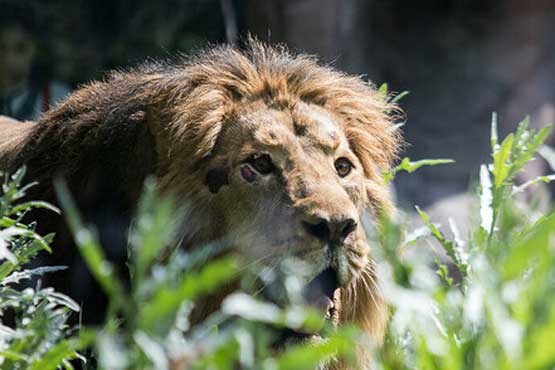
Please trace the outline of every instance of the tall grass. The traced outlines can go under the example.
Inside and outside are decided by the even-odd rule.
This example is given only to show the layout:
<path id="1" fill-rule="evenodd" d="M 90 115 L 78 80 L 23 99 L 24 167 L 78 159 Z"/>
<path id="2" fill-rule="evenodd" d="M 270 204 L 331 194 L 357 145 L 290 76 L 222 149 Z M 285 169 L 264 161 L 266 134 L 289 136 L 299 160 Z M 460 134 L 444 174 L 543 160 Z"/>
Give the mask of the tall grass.
<path id="1" fill-rule="evenodd" d="M 410 235 L 435 238 L 448 258 L 446 263 L 418 258 L 401 259 L 399 251 L 410 249 L 415 240 L 398 243 L 404 236 L 401 225 L 389 224 L 382 245 L 385 257 L 382 266 L 382 276 L 393 311 L 390 328 L 385 347 L 378 351 L 376 369 L 553 369 L 555 365 L 555 288 L 555 213 L 538 215 L 526 205 L 515 200 L 516 195 L 535 183 L 552 181 L 553 175 L 544 176 L 519 186 L 515 186 L 515 177 L 534 156 L 550 132 L 551 127 L 545 127 L 538 132 L 528 129 L 528 119 L 520 123 L 516 132 L 498 142 L 495 115 L 492 122 L 491 140 L 492 160 L 479 168 L 479 223 L 465 235 L 461 235 L 452 220 L 445 226 L 451 229 L 454 239 L 450 240 L 424 211 L 416 208 L 425 224 L 425 229 Z M 453 278 L 454 274 L 461 278 L 457 281 Z"/>
<path id="2" fill-rule="evenodd" d="M 43 287 L 37 277 L 47 273 L 54 273 L 66 267 L 58 266 L 24 267 L 42 251 L 49 251 L 54 234 L 42 236 L 35 232 L 36 223 L 23 223 L 22 220 L 28 212 L 35 208 L 45 208 L 59 214 L 58 209 L 47 203 L 39 201 L 22 201 L 27 190 L 36 184 L 21 185 L 26 171 L 24 167 L 10 177 L 5 174 L 0 201 L 0 274 L 0 314 L 2 320 L 0 326 L 0 365 L 2 369 L 25 369 L 42 370 L 55 369 L 59 367 L 71 368 L 70 360 L 79 358 L 77 351 L 87 346 L 92 338 L 86 329 L 76 334 L 76 328 L 71 328 L 65 324 L 70 314 L 80 310 L 79 305 L 69 297 L 55 291 L 51 288 Z"/>
<path id="3" fill-rule="evenodd" d="M 77 358 L 85 368 L 116 369 L 312 369 L 338 358 L 353 358 L 355 345 L 367 342 L 355 327 L 332 328 L 323 323 L 320 316 L 295 299 L 284 309 L 264 300 L 248 284 L 254 278 L 267 279 L 267 271 L 244 268 L 230 257 L 216 257 L 224 246 L 215 243 L 198 252 L 190 253 L 173 248 L 179 224 L 173 200 L 158 197 L 153 183 L 147 182 L 129 237 L 129 289 L 104 255 L 92 227 L 84 225 L 63 183 L 56 186 L 59 199 L 82 256 L 110 300 L 107 317 L 103 326 L 94 328 L 71 328 L 66 325 L 67 316 L 80 307 L 68 297 L 42 286 L 36 276 L 56 272 L 60 267 L 44 266 L 32 269 L 25 266 L 40 252 L 49 251 L 53 235 L 39 236 L 34 225 L 21 223 L 22 218 L 34 207 L 46 207 L 57 213 L 56 208 L 42 202 L 21 202 L 27 187 L 22 185 L 24 169 L 5 180 L 0 205 L 0 306 L 3 323 L 0 327 L 0 358 L 2 369 L 71 369 Z M 425 226 L 413 231 L 405 221 L 383 219 L 377 233 L 370 236 L 374 245 L 383 292 L 390 306 L 391 318 L 385 343 L 381 348 L 369 348 L 374 354 L 370 369 L 555 369 L 555 213 L 540 215 L 514 199 L 526 187 L 553 180 L 552 174 L 518 186 L 514 178 L 535 155 L 549 133 L 550 127 L 534 132 L 523 121 L 515 132 L 499 143 L 494 119 L 491 134 L 492 161 L 478 168 L 480 183 L 477 190 L 479 222 L 464 236 L 452 220 L 446 225 L 438 225 L 421 208 L 417 210 Z M 199 298 L 220 289 L 231 280 L 245 276 L 241 290 L 228 296 L 221 307 L 201 324 L 190 327 L 189 316 Z M 290 345 L 281 351 L 274 350 L 273 343 L 284 328 L 321 334 L 324 339 Z M 385 176 L 389 182 L 399 170 L 411 172 L 424 165 L 447 164 L 446 160 L 411 161 L 407 158 Z M 428 240 L 434 240 L 441 247 L 441 253 L 419 249 Z M 446 237 L 448 227 L 455 238 Z M 284 263 L 283 270 L 296 269 Z M 80 355 L 87 348 L 87 358 Z"/>

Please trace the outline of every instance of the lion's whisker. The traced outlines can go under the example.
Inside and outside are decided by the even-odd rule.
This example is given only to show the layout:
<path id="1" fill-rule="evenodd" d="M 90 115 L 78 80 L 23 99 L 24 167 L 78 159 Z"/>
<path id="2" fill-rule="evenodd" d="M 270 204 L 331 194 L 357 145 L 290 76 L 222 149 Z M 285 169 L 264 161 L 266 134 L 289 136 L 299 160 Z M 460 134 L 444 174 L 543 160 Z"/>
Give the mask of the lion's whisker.
<path id="1" fill-rule="evenodd" d="M 377 283 L 374 276 L 374 271 L 373 266 L 369 266 L 371 267 L 363 269 L 363 273 L 368 279 L 369 280 L 365 280 L 365 283 L 371 293 L 370 296 L 374 304 L 375 308 L 379 310 L 379 311 L 383 311 L 384 307 L 380 303 L 379 305 L 376 299 L 375 295 L 377 295 L 381 296 L 382 294 L 381 289 Z M 369 284 L 373 285 L 371 286 L 367 285 Z"/>

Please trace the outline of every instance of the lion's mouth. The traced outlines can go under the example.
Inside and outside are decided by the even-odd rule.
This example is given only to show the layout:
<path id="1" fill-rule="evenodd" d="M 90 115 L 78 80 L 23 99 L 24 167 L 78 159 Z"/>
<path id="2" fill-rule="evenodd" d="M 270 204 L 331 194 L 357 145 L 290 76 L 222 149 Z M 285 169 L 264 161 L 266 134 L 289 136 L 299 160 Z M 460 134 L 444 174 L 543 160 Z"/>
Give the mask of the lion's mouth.
<path id="1" fill-rule="evenodd" d="M 315 277 L 303 290 L 303 296 L 307 305 L 323 313 L 325 320 L 330 320 L 334 317 L 335 313 L 334 293 L 339 288 L 337 273 L 334 268 L 328 267 Z M 280 337 L 276 343 L 276 347 L 284 347 L 288 345 L 305 341 L 315 338 L 320 337 L 318 333 L 308 333 L 301 331 L 296 331 L 291 329 L 287 329 L 282 332 Z"/>
<path id="2" fill-rule="evenodd" d="M 330 267 L 328 267 L 318 275 L 307 285 L 303 291 L 303 296 L 308 305 L 320 311 L 325 313 L 326 318 L 332 318 L 335 310 L 334 301 L 334 294 L 338 286 L 338 279 L 336 270 Z"/>

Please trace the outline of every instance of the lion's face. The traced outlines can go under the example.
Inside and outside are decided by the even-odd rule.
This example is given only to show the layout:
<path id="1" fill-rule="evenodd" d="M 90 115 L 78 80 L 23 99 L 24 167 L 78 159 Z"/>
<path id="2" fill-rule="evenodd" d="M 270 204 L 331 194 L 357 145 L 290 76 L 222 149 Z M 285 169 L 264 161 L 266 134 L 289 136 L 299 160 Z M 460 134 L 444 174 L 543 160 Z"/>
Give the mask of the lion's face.
<path id="1" fill-rule="evenodd" d="M 317 63 L 315 59 L 251 41 L 245 52 L 229 48 L 216 48 L 166 75 L 152 69 L 150 77 L 157 93 L 147 101 L 156 108 L 147 113 L 149 128 L 156 142 L 158 180 L 161 188 L 176 195 L 178 202 L 188 206 L 181 241 L 186 248 L 193 249 L 214 241 L 227 240 L 246 262 L 273 268 L 289 257 L 304 261 L 307 268 L 302 274 L 306 284 L 303 293 L 308 303 L 324 310 L 332 304 L 334 324 L 355 323 L 378 342 L 382 338 L 387 314 L 377 283 L 368 243 L 362 225 L 363 214 L 387 213 L 393 208 L 381 172 L 389 169 L 396 156 L 401 143 L 400 132 L 392 123 L 396 115 L 396 107 L 369 83 Z M 210 301 L 197 310 L 204 312 L 215 305 Z"/>
<path id="2" fill-rule="evenodd" d="M 273 267 L 286 257 L 294 257 L 306 262 L 311 280 L 325 270 L 336 276 L 326 276 L 325 286 L 316 286 L 311 298 L 322 305 L 322 294 L 330 297 L 338 286 L 346 286 L 367 265 L 369 249 L 361 223 L 361 214 L 367 199 L 364 174 L 361 164 L 349 145 L 340 120 L 321 107 L 299 102 L 292 108 L 281 109 L 267 106 L 262 100 L 241 107 L 230 119 L 218 138 L 208 180 L 209 185 L 215 193 L 224 218 L 223 223 L 235 246 L 247 261 Z M 225 184 L 217 182 L 223 172 L 226 178 Z"/>

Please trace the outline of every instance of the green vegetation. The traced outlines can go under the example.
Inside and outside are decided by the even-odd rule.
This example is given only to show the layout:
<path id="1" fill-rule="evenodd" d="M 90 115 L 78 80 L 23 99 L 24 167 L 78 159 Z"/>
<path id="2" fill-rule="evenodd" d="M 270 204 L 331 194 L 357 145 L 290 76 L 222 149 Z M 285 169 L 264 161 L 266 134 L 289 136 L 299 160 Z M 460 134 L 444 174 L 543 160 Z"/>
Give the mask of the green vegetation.
<path id="1" fill-rule="evenodd" d="M 550 132 L 551 126 L 536 132 L 528 129 L 528 119 L 519 124 L 517 131 L 498 143 L 496 120 L 494 115 L 491 138 L 492 164 L 480 166 L 480 223 L 465 236 L 460 236 L 455 224 L 449 223 L 455 240 L 449 240 L 422 210 L 418 211 L 426 226 L 426 231 L 411 234 L 419 237 L 429 235 L 438 241 L 447 257 L 451 268 L 440 262 L 433 264 L 416 259 L 402 261 L 399 257 L 399 246 L 403 236 L 398 225 L 389 224 L 381 247 L 385 255 L 383 280 L 394 310 L 386 345 L 379 353 L 380 364 L 375 368 L 388 369 L 551 369 L 555 366 L 555 352 L 553 348 L 555 337 L 555 290 L 553 286 L 555 275 L 555 214 L 551 213 L 539 216 L 515 200 L 515 195 L 535 182 L 552 180 L 552 176 L 546 176 L 517 187 L 514 182 L 515 177 L 533 157 Z M 454 282 L 453 275 L 460 275 L 460 281 Z M 400 249 L 411 249 L 410 244 Z"/>
<path id="2" fill-rule="evenodd" d="M 33 208 L 46 208 L 59 214 L 56 208 L 44 202 L 19 202 L 29 188 L 35 184 L 21 185 L 26 169 L 21 169 L 10 177 L 6 176 L 0 199 L 0 257 L 2 262 L 0 266 L 0 312 L 2 320 L 0 327 L 0 365 L 2 369 L 19 369 L 46 370 L 64 366 L 70 368 L 70 360 L 78 358 L 77 351 L 86 347 L 93 339 L 86 329 L 76 334 L 76 328 L 70 328 L 65 324 L 71 312 L 77 312 L 81 309 L 72 299 L 49 288 L 41 287 L 40 282 L 25 288 L 25 282 L 46 273 L 53 273 L 65 267 L 48 266 L 33 268 L 22 267 L 43 250 L 50 251 L 49 245 L 55 235 L 41 236 L 35 233 L 35 223 L 25 224 L 21 222 L 24 216 Z M 6 322 L 13 321 L 13 325 L 8 326 Z"/>
<path id="3" fill-rule="evenodd" d="M 80 308 L 70 298 L 40 285 L 39 275 L 54 273 L 62 267 L 29 268 L 26 264 L 41 251 L 49 251 L 53 235 L 39 236 L 34 225 L 20 222 L 32 207 L 57 209 L 43 202 L 20 202 L 28 186 L 22 186 L 24 169 L 10 177 L 6 176 L 0 203 L 0 306 L 3 324 L 0 328 L 1 369 L 71 369 L 75 361 L 83 361 L 85 368 L 118 369 L 237 369 L 287 369 L 312 369 L 337 357 L 352 358 L 356 343 L 365 343 L 357 328 L 334 329 L 322 324 L 320 315 L 303 307 L 294 299 L 288 308 L 280 308 L 254 294 L 248 282 L 265 273 L 252 268 L 246 269 L 229 257 L 217 257 L 225 246 L 213 244 L 198 252 L 189 253 L 171 248 L 178 232 L 173 201 L 156 197 L 154 184 L 148 182 L 129 236 L 129 290 L 103 255 L 93 229 L 83 224 L 63 183 L 57 183 L 58 197 L 84 259 L 110 299 L 107 319 L 101 328 L 71 328 L 66 325 L 67 316 Z M 378 233 L 372 235 L 383 291 L 390 305 L 391 319 L 384 347 L 375 349 L 371 369 L 477 369 L 553 369 L 555 365 L 555 237 L 555 213 L 540 215 L 514 199 L 529 185 L 553 180 L 554 176 L 546 176 L 519 186 L 515 186 L 515 177 L 535 155 L 550 131 L 549 127 L 534 133 L 523 121 L 515 133 L 498 142 L 495 118 L 492 127 L 492 163 L 479 167 L 479 223 L 464 236 L 453 222 L 440 227 L 417 207 L 425 226 L 411 231 L 404 221 L 382 220 Z M 188 318 L 197 300 L 239 276 L 249 276 L 242 284 L 244 293 L 233 293 L 225 299 L 221 309 L 210 316 L 200 325 L 190 328 Z M 279 353 L 271 349 L 278 331 L 283 328 L 322 333 L 326 339 L 309 344 L 294 344 Z M 406 159 L 385 176 L 389 182 L 398 171 L 411 172 L 424 165 L 444 164 L 447 160 L 426 160 L 414 162 Z M 441 253 L 423 250 L 422 241 L 433 240 L 441 246 Z M 455 236 L 447 238 L 447 228 Z M 282 270 L 294 268 L 284 263 Z"/>

